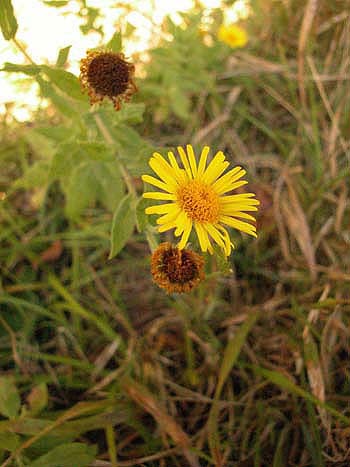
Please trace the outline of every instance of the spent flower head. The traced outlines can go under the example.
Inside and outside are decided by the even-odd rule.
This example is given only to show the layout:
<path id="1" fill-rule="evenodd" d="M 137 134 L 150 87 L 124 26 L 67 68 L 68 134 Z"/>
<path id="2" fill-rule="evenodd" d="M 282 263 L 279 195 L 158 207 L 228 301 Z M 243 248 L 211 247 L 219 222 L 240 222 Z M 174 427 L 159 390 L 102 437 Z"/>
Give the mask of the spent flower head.
<path id="1" fill-rule="evenodd" d="M 228 45 L 232 48 L 238 48 L 243 47 L 247 44 L 248 40 L 247 32 L 241 27 L 235 24 L 230 25 L 220 25 L 218 32 L 218 39 L 222 42 Z"/>
<path id="2" fill-rule="evenodd" d="M 151 259 L 151 272 L 155 283 L 160 287 L 164 289 L 169 293 L 188 293 L 204 279 L 204 260 L 202 256 L 188 249 L 181 250 L 167 242 L 161 244 L 153 253 Z"/>
<path id="3" fill-rule="evenodd" d="M 135 68 L 133 64 L 126 61 L 124 54 L 100 50 L 89 50 L 86 57 L 81 60 L 80 71 L 80 80 L 83 88 L 89 95 L 91 104 L 99 103 L 105 98 L 109 98 L 113 103 L 116 110 L 120 109 L 122 101 L 128 102 L 131 97 L 137 90 L 134 80 L 134 74 Z"/>
<path id="4" fill-rule="evenodd" d="M 223 249 L 226 256 L 230 256 L 232 245 L 228 231 L 224 226 L 229 226 L 256 237 L 256 227 L 247 221 L 255 222 L 255 218 L 247 212 L 257 211 L 258 202 L 254 193 L 234 194 L 229 193 L 248 182 L 242 179 L 246 172 L 239 165 L 224 173 L 229 166 L 229 162 L 225 160 L 225 155 L 219 150 L 207 166 L 207 160 L 210 149 L 207 145 L 202 150 L 198 165 L 192 146 L 187 144 L 186 151 L 182 147 L 178 147 L 183 169 L 179 165 L 172 151 L 168 152 L 168 161 L 160 154 L 155 152 L 148 163 L 159 179 L 147 174 L 142 176 L 143 181 L 156 187 L 163 191 L 154 191 L 143 193 L 144 197 L 156 200 L 169 201 L 164 204 L 156 205 L 146 208 L 146 214 L 157 214 L 162 216 L 157 219 L 159 233 L 175 228 L 175 236 L 182 236 L 177 248 L 182 249 L 186 246 L 193 226 L 197 234 L 201 250 L 213 254 L 212 240 Z"/>

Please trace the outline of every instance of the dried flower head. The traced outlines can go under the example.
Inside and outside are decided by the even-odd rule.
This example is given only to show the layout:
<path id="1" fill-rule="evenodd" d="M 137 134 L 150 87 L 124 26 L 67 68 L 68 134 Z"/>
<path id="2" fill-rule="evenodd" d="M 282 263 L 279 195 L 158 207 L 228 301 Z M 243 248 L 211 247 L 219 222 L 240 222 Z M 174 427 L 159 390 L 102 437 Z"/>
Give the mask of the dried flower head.
<path id="1" fill-rule="evenodd" d="M 212 240 L 223 249 L 226 256 L 230 255 L 233 245 L 225 225 L 231 227 L 256 237 L 256 228 L 252 223 L 256 219 L 248 213 L 257 211 L 258 201 L 253 193 L 227 194 L 248 183 L 242 179 L 246 172 L 242 167 L 238 166 L 224 173 L 230 165 L 222 151 L 218 151 L 207 166 L 207 160 L 210 148 L 206 145 L 202 150 L 198 164 L 192 145 L 187 145 L 186 151 L 181 147 L 177 147 L 183 168 L 179 166 L 173 152 L 168 151 L 168 161 L 160 154 L 155 152 L 149 161 L 149 165 L 159 178 L 148 175 L 142 175 L 143 181 L 163 190 L 143 193 L 143 197 L 155 200 L 169 201 L 163 204 L 146 207 L 146 214 L 157 214 L 162 216 L 157 219 L 159 233 L 175 228 L 175 236 L 182 236 L 178 246 L 181 249 L 185 247 L 193 227 L 197 234 L 201 250 L 213 254 Z"/>
<path id="2" fill-rule="evenodd" d="M 222 42 L 228 45 L 232 48 L 238 48 L 243 47 L 247 44 L 248 40 L 247 32 L 241 27 L 235 24 L 230 25 L 221 25 L 218 31 L 218 39 Z"/>
<path id="3" fill-rule="evenodd" d="M 122 101 L 129 101 L 131 96 L 138 90 L 133 80 L 135 67 L 130 63 L 125 60 L 124 54 L 109 51 L 89 50 L 86 57 L 81 60 L 80 71 L 80 79 L 83 89 L 87 91 L 90 98 L 90 104 L 100 103 L 105 97 L 109 98 L 113 103 L 116 110 L 120 109 Z"/>
<path id="4" fill-rule="evenodd" d="M 189 292 L 204 279 L 204 260 L 202 256 L 188 249 L 181 250 L 176 247 L 172 246 L 168 241 L 159 245 L 159 247 L 153 252 L 151 260 L 151 272 L 155 283 L 160 287 L 164 289 L 169 293 L 180 293 Z"/>

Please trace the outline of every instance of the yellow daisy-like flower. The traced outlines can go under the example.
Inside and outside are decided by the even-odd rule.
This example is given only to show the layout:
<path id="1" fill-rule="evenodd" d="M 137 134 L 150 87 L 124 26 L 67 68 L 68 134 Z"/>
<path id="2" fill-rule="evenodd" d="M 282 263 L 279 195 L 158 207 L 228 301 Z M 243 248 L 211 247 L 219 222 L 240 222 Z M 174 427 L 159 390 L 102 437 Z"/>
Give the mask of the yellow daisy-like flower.
<path id="1" fill-rule="evenodd" d="M 237 48 L 244 47 L 248 41 L 248 37 L 246 31 L 238 25 L 233 24 L 228 26 L 221 25 L 218 31 L 218 39 L 222 42 L 228 45 L 233 48 Z"/>
<path id="2" fill-rule="evenodd" d="M 247 183 L 247 181 L 241 179 L 247 172 L 238 166 L 223 174 L 229 165 L 222 151 L 218 152 L 207 166 L 207 160 L 210 148 L 206 145 L 202 150 L 198 165 L 192 146 L 187 144 L 186 151 L 182 147 L 178 147 L 178 152 L 180 156 L 183 168 L 179 166 L 173 152 L 168 152 L 168 161 L 160 154 L 155 152 L 148 163 L 159 178 L 148 175 L 142 175 L 143 181 L 163 190 L 159 192 L 147 192 L 142 195 L 146 198 L 171 202 L 146 208 L 146 214 L 158 214 L 162 216 L 157 219 L 159 233 L 175 228 L 175 236 L 182 236 L 177 248 L 184 249 L 193 227 L 197 234 L 201 250 L 213 254 L 212 240 L 222 248 L 226 256 L 230 256 L 232 244 L 227 230 L 223 225 L 229 226 L 256 237 L 256 226 L 239 219 L 255 221 L 254 217 L 246 212 L 257 211 L 258 201 L 253 193 L 236 194 L 226 195 L 230 192 Z"/>

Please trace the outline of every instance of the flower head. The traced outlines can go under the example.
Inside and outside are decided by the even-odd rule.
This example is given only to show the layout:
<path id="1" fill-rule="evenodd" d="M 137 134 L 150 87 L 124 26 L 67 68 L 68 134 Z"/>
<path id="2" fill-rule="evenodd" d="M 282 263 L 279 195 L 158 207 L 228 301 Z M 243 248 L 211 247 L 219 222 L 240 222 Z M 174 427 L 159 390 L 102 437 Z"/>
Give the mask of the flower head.
<path id="1" fill-rule="evenodd" d="M 164 289 L 169 293 L 182 293 L 191 291 L 204 277 L 204 261 L 203 257 L 188 249 L 181 250 L 167 242 L 159 245 L 152 255 L 151 262 L 151 272 L 155 283 L 160 287 Z"/>
<path id="2" fill-rule="evenodd" d="M 228 45 L 233 48 L 244 47 L 248 41 L 248 37 L 246 31 L 242 28 L 235 24 L 227 26 L 221 25 L 218 31 L 218 39 L 222 42 Z"/>
<path id="3" fill-rule="evenodd" d="M 138 91 L 133 80 L 135 66 L 125 60 L 124 54 L 98 50 L 88 50 L 86 58 L 81 60 L 80 71 L 80 79 L 83 89 L 87 91 L 90 98 L 90 104 L 101 102 L 106 97 L 112 101 L 116 110 L 119 110 L 122 101 L 129 101 L 132 94 Z"/>
<path id="4" fill-rule="evenodd" d="M 146 214 L 161 214 L 157 221 L 159 233 L 175 228 L 175 236 L 181 236 L 178 248 L 184 249 L 193 226 L 197 234 L 201 250 L 213 254 L 212 240 L 223 249 L 226 256 L 230 255 L 232 244 L 227 230 L 224 225 L 232 227 L 256 237 L 256 229 L 254 225 L 240 219 L 255 221 L 254 217 L 246 212 L 256 211 L 259 204 L 254 193 L 232 194 L 227 194 L 248 182 L 241 179 L 247 172 L 238 166 L 224 173 L 230 164 L 225 159 L 225 155 L 219 150 L 207 166 L 207 159 L 210 149 L 207 145 L 202 150 L 198 165 L 192 146 L 187 144 L 186 152 L 182 147 L 178 147 L 183 169 L 179 165 L 172 151 L 168 152 L 168 161 L 160 154 L 155 152 L 148 163 L 159 178 L 148 175 L 143 175 L 143 181 L 163 190 L 159 192 L 146 192 L 143 196 L 151 199 L 168 201 L 167 203 L 153 206 L 146 208 Z"/>

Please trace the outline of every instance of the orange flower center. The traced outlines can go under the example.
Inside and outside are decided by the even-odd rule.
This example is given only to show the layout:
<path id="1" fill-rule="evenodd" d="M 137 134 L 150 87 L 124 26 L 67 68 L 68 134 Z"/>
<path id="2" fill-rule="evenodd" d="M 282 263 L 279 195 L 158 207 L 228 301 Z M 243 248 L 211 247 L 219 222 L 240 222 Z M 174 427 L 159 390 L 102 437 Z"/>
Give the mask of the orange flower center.
<path id="1" fill-rule="evenodd" d="M 177 196 L 178 202 L 182 208 L 192 220 L 201 223 L 217 223 L 219 218 L 220 206 L 218 194 L 213 190 L 211 186 L 197 180 L 192 180 L 178 189 Z"/>

